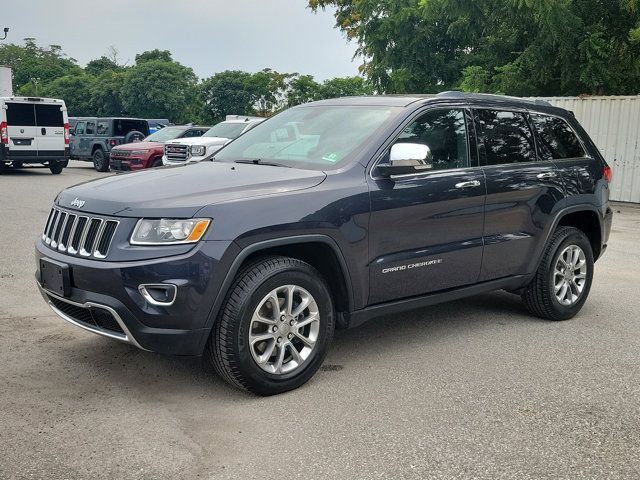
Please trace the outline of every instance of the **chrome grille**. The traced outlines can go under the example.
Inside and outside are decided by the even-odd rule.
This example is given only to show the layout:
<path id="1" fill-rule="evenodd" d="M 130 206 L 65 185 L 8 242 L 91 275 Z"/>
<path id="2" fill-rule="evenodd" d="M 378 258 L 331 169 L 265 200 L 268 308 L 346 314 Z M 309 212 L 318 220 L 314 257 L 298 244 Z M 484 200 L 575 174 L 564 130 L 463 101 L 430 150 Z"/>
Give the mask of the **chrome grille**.
<path id="1" fill-rule="evenodd" d="M 188 145 L 174 144 L 166 144 L 164 148 L 165 148 L 165 155 L 169 161 L 186 161 L 190 156 L 190 148 Z"/>
<path id="2" fill-rule="evenodd" d="M 83 215 L 64 211 L 54 207 L 50 213 L 42 236 L 43 240 L 50 248 L 73 255 L 78 255 L 84 257 L 92 257 L 100 259 L 106 258 L 118 225 L 118 221 L 95 216 Z"/>

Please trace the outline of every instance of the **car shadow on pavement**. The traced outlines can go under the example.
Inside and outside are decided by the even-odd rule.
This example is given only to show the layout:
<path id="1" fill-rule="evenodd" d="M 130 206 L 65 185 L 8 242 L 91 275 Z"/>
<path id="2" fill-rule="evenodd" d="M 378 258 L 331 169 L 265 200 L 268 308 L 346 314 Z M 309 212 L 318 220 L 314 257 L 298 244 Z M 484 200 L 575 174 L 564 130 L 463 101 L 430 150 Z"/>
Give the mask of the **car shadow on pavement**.
<path id="1" fill-rule="evenodd" d="M 377 318 L 355 329 L 337 331 L 328 358 L 343 358 L 356 354 L 360 362 L 373 364 L 386 361 L 377 353 L 381 349 L 410 348 L 429 348 L 429 342 L 474 330 L 498 326 L 535 322 L 543 324 L 544 320 L 530 316 L 517 296 L 503 292 L 495 292 L 453 302 L 433 306 L 396 315 Z M 231 387 L 217 376 L 204 357 L 191 357 L 166 356 L 140 350 L 132 346 L 88 334 L 84 339 L 67 343 L 58 350 L 62 363 L 71 363 L 80 371 L 91 371 L 88 382 L 99 376 L 104 383 L 136 391 L 136 396 L 154 398 L 176 392 L 206 397 L 211 401 L 252 401 L 255 397 Z M 330 361 L 325 361 L 327 371 L 338 371 L 342 369 L 342 365 L 332 365 Z M 74 382 L 83 381 L 80 375 Z"/>

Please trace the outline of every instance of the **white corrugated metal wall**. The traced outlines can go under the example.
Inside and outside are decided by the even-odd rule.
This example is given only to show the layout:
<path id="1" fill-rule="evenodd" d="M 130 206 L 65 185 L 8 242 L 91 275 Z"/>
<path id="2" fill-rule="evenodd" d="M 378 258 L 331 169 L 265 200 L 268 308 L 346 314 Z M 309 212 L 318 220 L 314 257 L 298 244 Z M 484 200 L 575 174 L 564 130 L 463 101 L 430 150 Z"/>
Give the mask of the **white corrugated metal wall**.
<path id="1" fill-rule="evenodd" d="M 554 105 L 572 111 L 598 147 L 600 151 L 613 170 L 613 179 L 611 187 L 611 200 L 640 203 L 640 96 L 593 96 L 591 97 L 554 97 L 542 98 Z"/>

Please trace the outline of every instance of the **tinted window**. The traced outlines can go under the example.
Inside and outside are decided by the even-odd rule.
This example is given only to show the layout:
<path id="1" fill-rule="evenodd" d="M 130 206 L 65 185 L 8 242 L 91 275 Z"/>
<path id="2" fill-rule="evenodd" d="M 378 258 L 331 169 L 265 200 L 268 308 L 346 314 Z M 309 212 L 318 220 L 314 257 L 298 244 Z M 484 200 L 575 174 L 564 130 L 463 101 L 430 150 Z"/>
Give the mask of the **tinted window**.
<path id="1" fill-rule="evenodd" d="M 86 134 L 91 135 L 93 135 L 95 132 L 95 122 L 91 121 L 88 121 L 86 125 Z"/>
<path id="2" fill-rule="evenodd" d="M 77 135 L 81 135 L 85 134 L 85 122 L 78 122 L 76 125 L 75 130 L 75 134 Z"/>
<path id="3" fill-rule="evenodd" d="M 193 129 L 185 132 L 184 137 L 188 137 L 186 138 L 193 137 L 199 137 L 203 135 L 204 131 L 202 130 L 197 129 Z"/>
<path id="4" fill-rule="evenodd" d="M 114 136 L 124 136 L 132 131 L 138 131 L 142 133 L 146 136 L 149 134 L 149 129 L 147 121 L 143 120 L 127 119 L 114 119 Z"/>
<path id="5" fill-rule="evenodd" d="M 36 111 L 37 126 L 50 127 L 61 127 L 64 125 L 63 114 L 60 105 L 38 105 L 38 103 L 35 107 Z"/>
<path id="6" fill-rule="evenodd" d="M 234 139 L 241 135 L 247 124 L 238 122 L 233 123 L 221 122 L 207 131 L 204 135 L 206 137 L 218 137 L 225 138 Z"/>
<path id="7" fill-rule="evenodd" d="M 7 108 L 7 123 L 11 126 L 36 126 L 35 119 L 34 104 L 27 104 L 7 102 L 6 104 Z"/>
<path id="8" fill-rule="evenodd" d="M 107 135 L 108 133 L 108 122 L 106 121 L 98 121 L 96 131 L 98 135 Z"/>
<path id="9" fill-rule="evenodd" d="M 531 162 L 536 160 L 533 135 L 523 114 L 515 112 L 488 110 L 477 110 L 482 135 L 484 139 L 485 151 L 485 165 L 494 165 L 524 162 Z"/>
<path id="10" fill-rule="evenodd" d="M 396 143 L 417 143 L 427 145 L 431 151 L 433 158 L 433 169 L 449 169 L 466 167 L 470 165 L 465 118 L 462 110 L 436 110 L 424 114 L 405 128 Z"/>
<path id="11" fill-rule="evenodd" d="M 578 139 L 568 124 L 564 120 L 560 118 L 537 114 L 533 114 L 531 117 L 538 136 L 538 145 L 541 157 L 546 160 L 572 158 L 578 158 L 586 155 Z"/>

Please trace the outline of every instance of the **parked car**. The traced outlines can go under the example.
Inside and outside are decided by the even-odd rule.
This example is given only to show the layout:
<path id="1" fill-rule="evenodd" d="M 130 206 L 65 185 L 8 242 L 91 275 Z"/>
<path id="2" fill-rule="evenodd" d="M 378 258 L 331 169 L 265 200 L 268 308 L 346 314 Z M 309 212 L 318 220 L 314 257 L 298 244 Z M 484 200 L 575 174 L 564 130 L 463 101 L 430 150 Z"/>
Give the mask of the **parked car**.
<path id="1" fill-rule="evenodd" d="M 246 116 L 228 115 L 226 120 L 217 124 L 200 137 L 188 139 L 179 139 L 167 142 L 166 141 L 163 159 L 163 165 L 178 165 L 186 163 L 199 162 L 211 156 L 226 144 L 254 127 L 265 120 L 263 117 L 250 117 Z"/>
<path id="2" fill-rule="evenodd" d="M 148 122 L 143 119 L 115 117 L 100 118 L 92 117 L 73 117 L 72 121 L 70 149 L 71 158 L 79 160 L 92 161 L 96 170 L 102 172 L 109 171 L 109 158 L 112 148 L 118 145 L 141 141 L 149 135 L 149 129 Z"/>
<path id="3" fill-rule="evenodd" d="M 86 329 L 157 353 L 205 355 L 225 381 L 265 396 L 302 386 L 320 368 L 336 328 L 354 327 L 375 316 L 400 312 L 499 289 L 519 294 L 532 314 L 550 320 L 567 320 L 578 313 L 587 299 L 594 275 L 594 264 L 606 249 L 613 215 L 608 203 L 612 171 L 572 113 L 540 101 L 452 92 L 431 97 L 407 96 L 352 97 L 316 102 L 291 108 L 267 120 L 220 150 L 214 161 L 99 180 L 66 189 L 58 195 L 36 250 L 39 285 L 45 299 L 59 316 Z"/>
<path id="4" fill-rule="evenodd" d="M 111 170 L 119 170 L 126 171 L 143 169 L 162 165 L 162 157 L 164 153 L 164 143 L 170 140 L 181 138 L 187 139 L 200 137 L 212 127 L 205 126 L 197 126 L 187 125 L 185 126 L 177 126 L 165 127 L 152 134 L 141 141 L 114 147 L 110 153 L 110 166 Z"/>
<path id="5" fill-rule="evenodd" d="M 172 126 L 173 124 L 167 119 L 147 119 L 147 121 L 149 125 L 149 133 L 152 134 L 168 126 Z"/>
<path id="6" fill-rule="evenodd" d="M 34 165 L 48 167 L 53 174 L 60 174 L 68 164 L 69 158 L 69 128 L 66 105 L 64 101 L 60 99 L 21 97 L 0 97 L 0 174 L 9 166 L 19 169 L 25 165 Z"/>

